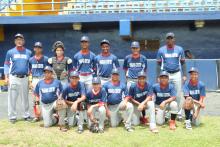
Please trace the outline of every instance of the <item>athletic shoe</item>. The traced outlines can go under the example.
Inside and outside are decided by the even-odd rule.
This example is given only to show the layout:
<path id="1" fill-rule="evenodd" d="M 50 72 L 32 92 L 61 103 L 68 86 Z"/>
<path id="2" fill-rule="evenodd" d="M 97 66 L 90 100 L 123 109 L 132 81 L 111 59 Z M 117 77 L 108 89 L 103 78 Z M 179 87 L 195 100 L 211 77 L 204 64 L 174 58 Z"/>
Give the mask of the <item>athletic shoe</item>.
<path id="1" fill-rule="evenodd" d="M 80 135 L 83 131 L 83 127 L 81 126 L 79 126 L 77 131 Z"/>
<path id="2" fill-rule="evenodd" d="M 191 121 L 189 120 L 185 120 L 185 126 L 187 130 L 192 130 Z"/>
<path id="3" fill-rule="evenodd" d="M 33 119 L 33 118 L 29 116 L 29 117 L 24 118 L 24 122 L 25 121 L 31 122 Z"/>
<path id="4" fill-rule="evenodd" d="M 17 120 L 15 119 L 10 119 L 9 121 L 13 124 L 15 124 Z"/>

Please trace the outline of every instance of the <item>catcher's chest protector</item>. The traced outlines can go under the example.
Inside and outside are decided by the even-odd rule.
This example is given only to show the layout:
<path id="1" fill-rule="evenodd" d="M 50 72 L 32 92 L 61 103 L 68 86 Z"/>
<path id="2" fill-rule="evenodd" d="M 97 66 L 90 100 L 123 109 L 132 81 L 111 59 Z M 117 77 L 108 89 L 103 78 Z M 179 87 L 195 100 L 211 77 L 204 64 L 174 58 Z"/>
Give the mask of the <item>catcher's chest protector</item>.
<path id="1" fill-rule="evenodd" d="M 60 80 L 60 77 L 63 71 L 67 71 L 67 63 L 68 57 L 63 57 L 65 58 L 61 61 L 57 61 L 56 57 L 52 57 L 52 66 L 55 72 L 58 79 Z"/>

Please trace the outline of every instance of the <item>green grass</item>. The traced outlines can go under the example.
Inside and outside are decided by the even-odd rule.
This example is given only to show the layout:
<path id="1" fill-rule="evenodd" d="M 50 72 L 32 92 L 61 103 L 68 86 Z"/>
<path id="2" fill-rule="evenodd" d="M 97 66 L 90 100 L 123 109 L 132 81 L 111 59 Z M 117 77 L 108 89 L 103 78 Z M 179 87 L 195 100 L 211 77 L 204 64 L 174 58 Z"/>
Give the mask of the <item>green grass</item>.
<path id="1" fill-rule="evenodd" d="M 157 147 L 162 146 L 182 146 L 189 147 L 193 146 L 198 147 L 215 147 L 213 146 L 220 147 L 220 117 L 202 117 L 202 123 L 200 127 L 195 128 L 191 131 L 184 129 L 184 124 L 178 121 L 178 127 L 176 131 L 171 131 L 167 125 L 159 127 L 159 134 L 152 134 L 148 129 L 148 127 L 139 126 L 135 127 L 135 131 L 131 133 L 125 131 L 123 127 L 113 128 L 107 128 L 104 134 L 95 134 L 91 133 L 87 130 L 82 134 L 76 134 L 76 128 L 73 128 L 67 132 L 60 132 L 58 127 L 44 128 L 38 127 L 41 122 L 37 123 L 31 123 L 20 121 L 15 124 L 11 124 L 6 120 L 0 120 L 0 146 L 34 146 L 41 147 L 45 146 L 58 147 L 85 146 L 101 146 L 103 147 L 108 146 L 112 147 L 119 146 L 126 147 L 130 146 L 134 147 L 151 146 Z"/>

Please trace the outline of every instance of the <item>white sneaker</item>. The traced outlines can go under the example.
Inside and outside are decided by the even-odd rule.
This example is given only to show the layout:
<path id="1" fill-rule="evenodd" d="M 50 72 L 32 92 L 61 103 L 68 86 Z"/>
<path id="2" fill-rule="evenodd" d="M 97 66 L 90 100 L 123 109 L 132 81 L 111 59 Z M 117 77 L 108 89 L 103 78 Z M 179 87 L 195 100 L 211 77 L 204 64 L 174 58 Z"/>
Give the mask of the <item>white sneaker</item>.
<path id="1" fill-rule="evenodd" d="M 185 126 L 187 130 L 192 130 L 191 121 L 189 120 L 185 120 Z"/>

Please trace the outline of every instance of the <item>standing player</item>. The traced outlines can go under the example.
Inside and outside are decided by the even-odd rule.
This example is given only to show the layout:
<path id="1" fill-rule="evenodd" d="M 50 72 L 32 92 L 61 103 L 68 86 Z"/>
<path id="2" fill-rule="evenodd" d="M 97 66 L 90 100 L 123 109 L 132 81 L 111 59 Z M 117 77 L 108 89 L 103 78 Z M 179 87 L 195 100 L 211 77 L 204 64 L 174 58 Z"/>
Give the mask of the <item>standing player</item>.
<path id="1" fill-rule="evenodd" d="M 87 111 L 89 119 L 89 127 L 92 132 L 95 132 L 104 133 L 104 122 L 106 115 L 105 102 L 106 104 L 106 91 L 102 88 L 101 87 L 101 81 L 98 77 L 94 77 L 92 81 L 92 88 L 91 90 L 87 92 L 86 96 L 87 100 L 88 109 Z M 98 125 L 98 129 L 97 127 Z"/>
<path id="2" fill-rule="evenodd" d="M 157 68 L 157 75 L 159 75 L 160 71 L 167 71 L 169 75 L 170 82 L 173 83 L 177 92 L 177 96 L 176 100 L 178 104 L 179 110 L 178 115 L 178 119 L 182 120 L 182 116 L 181 113 L 182 113 L 180 104 L 181 102 L 181 88 L 182 82 L 181 69 L 183 72 L 183 81 L 187 80 L 186 79 L 186 73 L 185 56 L 182 47 L 175 45 L 175 37 L 174 33 L 171 32 L 166 34 L 166 45 L 161 47 L 158 51 L 157 56 L 158 67 Z"/>
<path id="3" fill-rule="evenodd" d="M 60 80 L 63 86 L 67 84 L 68 82 L 68 73 L 73 70 L 73 66 L 72 59 L 68 58 L 70 57 L 65 57 L 64 55 L 64 51 L 65 49 L 64 44 L 60 41 L 56 41 L 53 45 L 53 51 L 55 54 L 55 56 L 51 58 L 48 59 L 48 62 L 52 67 L 56 74 L 57 79 Z"/>
<path id="4" fill-rule="evenodd" d="M 43 51 L 42 44 L 41 42 L 36 42 L 34 45 L 34 49 L 35 55 L 29 59 L 30 65 L 30 70 L 29 83 L 31 87 L 32 90 L 34 90 L 36 85 L 39 81 L 43 79 L 44 73 L 44 69 L 48 64 L 48 57 L 43 55 Z M 35 96 L 33 96 L 34 108 L 34 112 L 35 118 L 32 120 L 35 121 L 35 122 L 40 120 L 40 110 L 36 102 L 37 101 Z"/>
<path id="5" fill-rule="evenodd" d="M 132 54 L 129 55 L 125 57 L 124 62 L 123 68 L 124 68 L 127 79 L 127 84 L 128 90 L 132 83 L 137 83 L 138 73 L 142 71 L 146 72 L 147 68 L 147 58 L 140 54 L 140 47 L 139 42 L 135 41 L 134 40 L 131 44 L 131 46 Z"/>
<path id="6" fill-rule="evenodd" d="M 9 120 L 11 123 L 15 123 L 17 119 L 16 112 L 16 104 L 18 96 L 22 97 L 21 98 L 22 107 L 24 111 L 24 113 L 23 117 L 26 121 L 30 121 L 32 120 L 29 113 L 29 103 L 28 96 L 29 88 L 28 84 L 29 64 L 29 60 L 31 56 L 31 51 L 25 48 L 24 45 L 25 42 L 24 37 L 22 34 L 16 34 L 15 37 L 15 44 L 16 46 L 8 51 L 7 52 L 4 65 L 5 83 L 9 84 L 8 99 L 8 114 Z"/>
<path id="7" fill-rule="evenodd" d="M 112 77 L 110 82 L 105 83 L 104 87 L 107 93 L 107 113 L 108 117 L 110 114 L 110 118 L 111 126 L 114 127 L 118 126 L 121 120 L 122 120 L 122 116 L 120 114 L 121 110 L 123 112 L 125 116 L 124 120 L 125 124 L 125 128 L 128 132 L 132 132 L 133 130 L 131 126 L 131 121 L 134 109 L 132 104 L 129 102 L 129 98 L 127 89 L 126 85 L 121 82 L 120 81 L 119 71 L 117 69 L 113 69 L 112 72 Z"/>
<path id="8" fill-rule="evenodd" d="M 40 102 L 38 100 L 37 103 L 39 104 L 41 101 L 42 112 L 44 127 L 50 127 L 58 123 L 61 131 L 66 131 L 68 130 L 64 127 L 65 123 L 64 121 L 65 115 L 65 107 L 66 109 L 65 103 L 63 99 L 63 101 L 64 103 L 61 103 L 62 99 L 60 97 L 62 90 L 62 85 L 60 81 L 56 79 L 53 78 L 53 71 L 52 67 L 48 66 L 47 65 L 44 69 L 44 79 L 38 82 L 37 86 L 36 84 L 35 92 L 34 92 Z M 56 111 L 58 113 L 58 117 L 56 113 Z"/>
<path id="9" fill-rule="evenodd" d="M 87 89 L 91 89 L 93 74 L 94 74 L 95 66 L 94 60 L 95 58 L 95 54 L 89 50 L 89 38 L 86 36 L 82 36 L 80 42 L 81 40 L 81 50 L 77 53 L 75 54 L 74 58 L 74 62 L 76 69 L 80 74 L 80 81 L 85 83 L 85 85 Z"/>
<path id="10" fill-rule="evenodd" d="M 104 39 L 105 40 L 102 40 L 100 44 L 101 46 L 102 51 L 101 54 L 97 55 L 95 58 L 95 62 L 97 70 L 97 75 L 101 78 L 101 82 L 103 86 L 106 82 L 110 81 L 111 76 L 111 72 L 114 68 L 118 68 L 120 67 L 119 64 L 118 59 L 114 54 L 110 53 L 110 42 L 108 40 Z"/>
<path id="11" fill-rule="evenodd" d="M 204 109 L 205 105 L 204 102 L 205 96 L 206 98 L 205 86 L 203 82 L 199 81 L 199 73 L 197 68 L 193 67 L 192 67 L 189 72 L 190 74 L 190 80 L 186 82 L 185 83 L 183 88 L 185 100 L 183 107 L 185 110 L 185 115 L 186 119 L 185 121 L 186 129 L 192 129 L 191 122 L 197 126 L 200 124 L 200 109 Z M 193 110 L 193 115 L 191 115 L 191 110 Z"/>
<path id="12" fill-rule="evenodd" d="M 147 110 L 149 110 L 150 120 L 150 130 L 154 133 L 158 133 L 157 126 L 156 128 L 155 113 L 155 106 L 153 101 L 152 100 L 153 93 L 152 90 L 152 86 L 147 82 L 146 81 L 146 73 L 142 71 L 138 73 L 138 82 L 134 84 L 132 84 L 129 90 L 129 96 L 131 96 L 131 100 L 134 106 L 134 111 L 132 119 L 133 124 L 135 125 L 139 125 L 142 112 L 143 110 L 146 113 Z M 145 116 L 142 116 L 142 120 L 144 117 Z"/>
<path id="13" fill-rule="evenodd" d="M 169 123 L 169 126 L 171 130 L 175 130 L 176 128 L 176 126 L 175 121 L 178 110 L 178 106 L 176 100 L 175 102 L 176 96 L 176 92 L 174 87 L 172 83 L 169 83 L 169 75 L 166 71 L 162 71 L 160 74 L 159 79 L 159 83 L 155 84 L 153 87 L 153 92 L 155 96 L 156 112 L 156 120 L 157 124 L 161 125 L 164 124 L 165 120 L 165 112 L 168 111 L 171 113 L 171 119 Z"/>
<path id="14" fill-rule="evenodd" d="M 82 82 L 79 82 L 79 75 L 77 71 L 72 71 L 71 73 L 70 71 L 70 76 L 69 81 L 70 79 L 70 84 L 66 87 L 64 88 L 62 96 L 65 100 L 66 104 L 68 105 L 67 112 L 67 118 L 69 127 L 72 127 L 76 121 L 76 115 L 78 111 L 79 113 L 78 128 L 78 133 L 82 133 L 83 131 L 83 112 L 82 101 L 83 103 L 86 99 L 86 95 L 85 86 Z"/>

